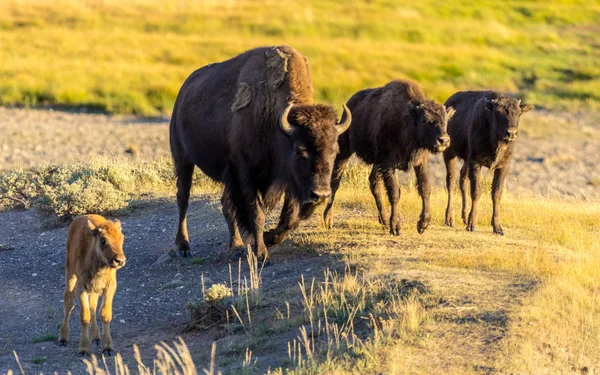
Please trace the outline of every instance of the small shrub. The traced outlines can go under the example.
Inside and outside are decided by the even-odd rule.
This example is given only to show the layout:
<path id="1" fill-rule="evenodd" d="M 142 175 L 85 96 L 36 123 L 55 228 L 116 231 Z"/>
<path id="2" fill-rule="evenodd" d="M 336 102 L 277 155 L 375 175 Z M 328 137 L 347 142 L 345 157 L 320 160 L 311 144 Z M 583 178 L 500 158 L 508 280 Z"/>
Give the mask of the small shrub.
<path id="1" fill-rule="evenodd" d="M 219 302 L 224 299 L 231 296 L 232 292 L 230 288 L 224 284 L 213 284 L 206 292 L 204 298 L 205 302 L 215 303 Z"/>

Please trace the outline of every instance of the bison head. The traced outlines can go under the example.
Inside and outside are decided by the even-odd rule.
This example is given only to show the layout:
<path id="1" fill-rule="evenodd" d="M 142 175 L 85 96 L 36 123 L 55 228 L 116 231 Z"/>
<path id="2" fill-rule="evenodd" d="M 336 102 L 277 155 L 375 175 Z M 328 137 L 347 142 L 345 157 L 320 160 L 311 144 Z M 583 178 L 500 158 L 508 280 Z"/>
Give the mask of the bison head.
<path id="1" fill-rule="evenodd" d="M 101 259 L 104 264 L 112 268 L 120 268 L 124 266 L 126 262 L 126 258 L 123 251 L 123 245 L 124 237 L 121 231 L 121 225 L 119 220 L 109 221 L 97 226 L 90 220 L 88 220 L 88 228 L 93 236 L 93 250 L 98 258 Z"/>
<path id="2" fill-rule="evenodd" d="M 328 106 L 320 105 L 297 105 L 289 104 L 280 117 L 280 128 L 286 135 L 290 137 L 293 145 L 292 154 L 289 160 L 288 170 L 302 204 L 317 204 L 323 202 L 331 193 L 330 185 L 334 161 L 339 150 L 337 140 L 339 135 L 347 130 L 352 120 L 350 110 L 344 105 L 345 120 L 339 124 L 334 109 Z"/>
<path id="3" fill-rule="evenodd" d="M 446 109 L 444 106 L 432 101 L 427 101 L 417 105 L 410 103 L 409 107 L 416 129 L 417 141 L 421 147 L 426 148 L 435 153 L 442 152 L 450 145 L 450 138 L 447 132 L 447 125 L 448 121 L 456 111 L 452 108 Z"/>
<path id="4" fill-rule="evenodd" d="M 493 99 L 485 98 L 485 110 L 490 129 L 492 131 L 494 138 L 502 141 L 508 143 L 515 141 L 518 137 L 518 131 L 519 121 L 521 114 L 527 112 L 534 107 L 529 104 L 525 105 L 519 100 L 509 97 L 501 97 Z"/>

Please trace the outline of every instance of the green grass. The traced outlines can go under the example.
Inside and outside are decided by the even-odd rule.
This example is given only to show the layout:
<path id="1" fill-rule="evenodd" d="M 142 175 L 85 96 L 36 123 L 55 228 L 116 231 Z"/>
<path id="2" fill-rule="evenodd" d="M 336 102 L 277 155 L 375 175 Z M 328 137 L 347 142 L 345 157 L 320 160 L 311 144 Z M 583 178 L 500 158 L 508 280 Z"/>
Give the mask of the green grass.
<path id="1" fill-rule="evenodd" d="M 241 0 L 162 3 L 154 0 L 140 2 L 59 0 L 52 2 L 26 0 L 4 2 L 0 18 L 0 105 L 85 107 L 91 110 L 148 115 L 170 114 L 176 94 L 184 79 L 194 70 L 208 63 L 227 59 L 255 46 L 289 44 L 309 57 L 317 101 L 338 105 L 362 88 L 381 85 L 395 78 L 410 78 L 420 83 L 428 96 L 442 102 L 457 90 L 493 88 L 520 96 L 539 107 L 571 111 L 600 109 L 600 72 L 597 40 L 600 5 L 597 1 L 553 0 L 541 3 L 530 1 L 483 1 L 467 3 L 427 0 L 418 2 L 381 0 L 375 1 L 257 1 Z"/>
<path id="2" fill-rule="evenodd" d="M 32 340 L 32 343 L 34 343 L 50 342 L 59 340 L 57 335 L 48 333 L 37 337 Z"/>
<path id="3" fill-rule="evenodd" d="M 43 364 L 46 360 L 46 358 L 44 357 L 33 357 L 32 359 L 32 363 L 37 364 Z"/>

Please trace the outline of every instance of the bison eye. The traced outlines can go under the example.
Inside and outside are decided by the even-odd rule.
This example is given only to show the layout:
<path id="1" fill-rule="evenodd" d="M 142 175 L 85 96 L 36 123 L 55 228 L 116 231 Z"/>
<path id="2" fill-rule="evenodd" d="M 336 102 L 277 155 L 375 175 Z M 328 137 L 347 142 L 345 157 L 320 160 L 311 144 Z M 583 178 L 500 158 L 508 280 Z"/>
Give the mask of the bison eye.
<path id="1" fill-rule="evenodd" d="M 103 238 L 101 238 L 100 242 L 102 246 L 105 246 L 106 244 L 106 240 Z"/>
<path id="2" fill-rule="evenodd" d="M 309 157 L 309 155 L 307 149 L 303 147 L 299 147 L 297 148 L 296 149 L 296 154 L 300 157 L 305 159 Z"/>

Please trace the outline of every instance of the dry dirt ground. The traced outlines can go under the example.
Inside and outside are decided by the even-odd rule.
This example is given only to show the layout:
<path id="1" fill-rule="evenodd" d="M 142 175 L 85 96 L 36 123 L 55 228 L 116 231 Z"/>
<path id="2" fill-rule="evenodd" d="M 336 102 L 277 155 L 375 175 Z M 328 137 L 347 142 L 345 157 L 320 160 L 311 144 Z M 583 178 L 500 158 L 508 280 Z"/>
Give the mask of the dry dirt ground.
<path id="1" fill-rule="evenodd" d="M 425 357 L 435 362 L 432 366 L 445 373 L 495 373 L 495 354 L 508 326 L 508 317 L 536 284 L 532 278 L 500 272 L 446 267 L 426 262 L 428 252 L 442 238 L 449 243 L 449 251 L 479 251 L 483 248 L 527 249 L 529 245 L 516 233 L 503 237 L 493 236 L 486 231 L 465 242 L 458 230 L 434 224 L 421 238 L 414 230 L 414 219 L 404 225 L 402 238 L 392 238 L 374 224 L 374 212 L 338 211 L 355 221 L 348 226 L 341 217 L 332 232 L 326 232 L 315 217 L 303 224 L 299 230 L 272 253 L 274 264 L 265 269 L 263 276 L 264 307 L 256 312 L 256 319 L 266 325 L 274 319 L 277 310 L 285 311 L 285 300 L 290 301 L 294 314 L 299 314 L 301 297 L 296 283 L 302 278 L 321 277 L 325 268 L 342 270 L 354 249 L 368 249 L 370 263 L 379 265 L 372 272 L 395 274 L 402 278 L 421 281 L 444 298 L 430 312 L 436 323 L 427 326 L 426 338 L 408 352 L 398 353 L 403 363 L 418 369 Z M 211 344 L 217 340 L 217 364 L 224 373 L 242 363 L 246 346 L 253 350 L 257 373 L 286 364 L 287 342 L 298 335 L 297 328 L 250 338 L 242 332 L 228 332 L 218 327 L 205 332 L 187 331 L 186 302 L 201 295 L 200 278 L 204 274 L 207 284 L 230 281 L 229 264 L 220 258 L 228 238 L 217 195 L 195 196 L 188 211 L 193 252 L 203 260 L 168 259 L 163 263 L 156 263 L 172 246 L 176 222 L 176 206 L 172 199 L 153 201 L 122 219 L 126 241 L 127 266 L 119 271 L 112 332 L 116 350 L 131 362 L 134 344 L 139 345 L 144 359 L 154 358 L 154 344 L 181 336 L 189 346 L 196 363 L 207 367 Z M 64 251 L 67 227 L 43 228 L 32 211 L 0 212 L 0 374 L 17 367 L 12 351 L 17 352 L 27 373 L 84 373 L 85 367 L 77 353 L 79 328 L 77 303 L 71 321 L 71 343 L 66 347 L 59 347 L 54 340 L 34 343 L 44 335 L 57 334 L 62 315 L 62 297 L 64 282 Z M 45 162 L 70 162 L 98 155 L 124 155 L 124 150 L 133 144 L 139 149 L 139 157 L 146 158 L 168 154 L 168 122 L 129 118 L 34 110 L 0 109 L 0 169 L 8 169 L 18 165 L 30 166 Z M 597 161 L 600 155 L 600 127 L 594 114 L 580 118 L 574 115 L 538 112 L 524 124 L 508 186 L 511 191 L 534 191 L 541 194 L 558 194 L 585 199 L 599 199 L 600 185 Z M 444 180 L 442 159 L 435 156 L 433 169 L 436 185 Z M 324 245 L 313 238 L 327 238 L 330 244 Z M 360 266 L 361 258 L 352 261 Z"/>

